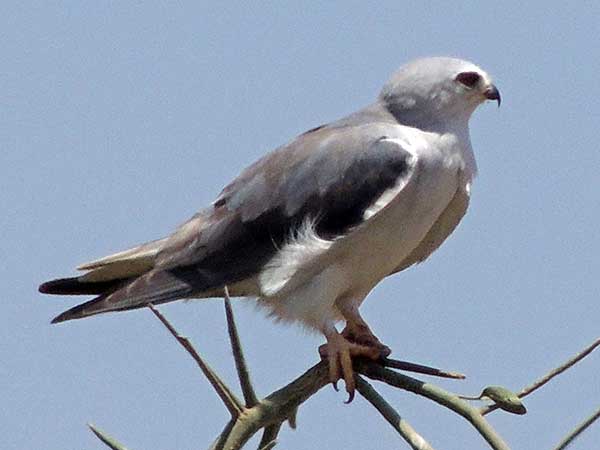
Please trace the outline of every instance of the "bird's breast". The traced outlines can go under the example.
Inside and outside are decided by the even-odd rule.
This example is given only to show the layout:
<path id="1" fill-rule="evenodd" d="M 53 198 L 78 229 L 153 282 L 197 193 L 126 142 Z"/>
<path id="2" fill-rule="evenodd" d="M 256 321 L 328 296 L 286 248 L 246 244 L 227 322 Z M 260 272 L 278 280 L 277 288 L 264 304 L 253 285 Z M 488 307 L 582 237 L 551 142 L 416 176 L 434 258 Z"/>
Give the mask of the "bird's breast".
<path id="1" fill-rule="evenodd" d="M 448 160 L 441 155 L 436 159 L 427 161 L 419 167 L 414 179 L 385 208 L 362 227 L 349 235 L 340 243 L 342 256 L 339 260 L 356 292 L 366 294 L 382 279 L 390 273 L 417 248 L 449 204 L 463 182 L 463 171 L 458 160 L 448 165 Z"/>

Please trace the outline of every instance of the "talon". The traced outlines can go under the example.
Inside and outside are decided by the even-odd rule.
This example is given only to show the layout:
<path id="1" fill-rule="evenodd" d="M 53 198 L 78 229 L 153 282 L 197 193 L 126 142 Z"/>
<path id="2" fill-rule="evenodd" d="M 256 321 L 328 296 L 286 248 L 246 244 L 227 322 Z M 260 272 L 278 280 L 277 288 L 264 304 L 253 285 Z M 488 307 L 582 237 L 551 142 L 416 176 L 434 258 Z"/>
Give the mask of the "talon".
<path id="1" fill-rule="evenodd" d="M 355 391 L 353 390 L 352 392 L 348 392 L 349 396 L 347 400 L 343 403 L 347 404 L 350 404 L 353 400 L 355 396 Z"/>
<path id="2" fill-rule="evenodd" d="M 327 343 L 319 347 L 319 353 L 324 360 L 326 357 L 329 367 L 329 379 L 336 391 L 338 391 L 338 387 L 337 382 L 340 378 L 344 380 L 348 398 L 345 402 L 347 404 L 351 403 L 355 396 L 355 386 L 354 371 L 352 365 L 352 357 L 364 357 L 373 360 L 377 360 L 389 354 L 389 349 L 381 344 L 378 346 L 368 346 L 349 341 L 347 338 L 336 332 L 327 335 Z"/>

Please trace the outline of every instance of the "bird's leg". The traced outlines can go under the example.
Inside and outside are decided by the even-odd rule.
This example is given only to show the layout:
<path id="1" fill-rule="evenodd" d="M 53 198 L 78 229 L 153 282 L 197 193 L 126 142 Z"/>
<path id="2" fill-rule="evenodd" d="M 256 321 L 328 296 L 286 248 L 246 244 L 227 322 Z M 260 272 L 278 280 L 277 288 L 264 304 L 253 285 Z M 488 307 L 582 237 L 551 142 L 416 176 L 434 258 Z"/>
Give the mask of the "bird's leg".
<path id="1" fill-rule="evenodd" d="M 339 307 L 342 314 L 346 320 L 346 326 L 342 332 L 342 336 L 346 338 L 349 341 L 360 345 L 374 348 L 379 351 L 379 357 L 388 357 L 392 350 L 378 340 L 360 314 L 357 305 L 352 303 L 353 304 L 344 304 Z"/>
<path id="2" fill-rule="evenodd" d="M 379 350 L 373 347 L 366 346 L 351 342 L 343 336 L 332 326 L 324 330 L 327 341 L 327 343 L 319 347 L 319 352 L 322 358 L 327 359 L 329 367 L 329 379 L 337 391 L 337 380 L 343 377 L 349 397 L 346 403 L 350 403 L 354 397 L 355 391 L 354 371 L 352 365 L 352 357 L 365 357 L 374 360 L 379 359 L 381 355 Z"/>

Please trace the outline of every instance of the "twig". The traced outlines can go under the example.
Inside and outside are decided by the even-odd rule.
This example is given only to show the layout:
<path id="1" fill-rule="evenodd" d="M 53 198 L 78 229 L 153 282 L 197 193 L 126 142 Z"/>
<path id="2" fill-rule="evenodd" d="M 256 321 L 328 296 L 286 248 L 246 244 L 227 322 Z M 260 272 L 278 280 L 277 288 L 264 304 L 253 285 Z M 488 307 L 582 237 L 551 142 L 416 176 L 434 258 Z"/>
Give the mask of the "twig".
<path id="1" fill-rule="evenodd" d="M 588 355 L 600 345 L 600 338 L 599 338 L 578 354 L 550 372 L 529 386 L 517 393 L 518 398 L 522 398 L 530 394 L 544 385 L 552 379 L 565 371 L 577 363 Z M 480 409 L 480 414 L 485 415 L 499 408 L 497 405 L 488 405 Z"/>
<path id="2" fill-rule="evenodd" d="M 260 447 L 259 450 L 270 450 L 274 448 L 276 446 L 277 442 L 276 440 L 273 440 L 263 447 Z"/>
<path id="3" fill-rule="evenodd" d="M 508 446 L 484 418 L 477 409 L 471 406 L 465 401 L 450 393 L 434 385 L 426 383 L 396 372 L 373 363 L 369 364 L 359 360 L 356 365 L 360 372 L 370 378 L 384 382 L 392 386 L 413 392 L 426 397 L 454 411 L 469 421 L 476 429 L 494 450 L 510 450 Z"/>
<path id="4" fill-rule="evenodd" d="M 188 352 L 196 362 L 221 399 L 233 418 L 239 417 L 243 409 L 241 402 L 235 395 L 202 358 L 197 352 L 187 337 L 180 335 L 171 324 L 151 303 L 147 305 L 154 314 L 177 340 Z"/>
<path id="5" fill-rule="evenodd" d="M 432 446 L 420 435 L 416 431 L 409 423 L 405 421 L 391 405 L 365 380 L 361 377 L 357 375 L 355 379 L 358 392 L 373 405 L 390 424 L 414 450 L 434 450 Z"/>
<path id="6" fill-rule="evenodd" d="M 149 304 L 150 309 L 169 331 L 194 359 L 229 411 L 232 418 L 210 448 L 214 450 L 238 450 L 257 432 L 264 429 L 260 450 L 270 450 L 276 443 L 275 439 L 283 422 L 288 419 L 293 426 L 295 422 L 295 415 L 298 407 L 323 387 L 329 383 L 328 368 L 325 360 L 318 363 L 292 382 L 249 407 L 245 407 L 200 356 L 186 337 L 180 335 L 170 323 L 153 305 Z M 494 450 L 509 450 L 507 446 L 477 410 L 456 396 L 437 387 L 409 377 L 386 368 L 378 362 L 356 360 L 354 369 L 368 377 L 382 381 L 392 386 L 407 390 L 431 399 L 468 419 Z M 364 380 L 358 379 L 364 395 L 376 402 L 378 410 L 398 429 L 403 429 L 407 439 L 412 439 L 413 448 L 430 450 L 431 446 L 412 429 Z M 234 354 L 241 382 L 250 384 L 248 373 L 241 351 L 227 292 L 226 293 L 226 305 L 232 348 L 237 345 Z M 245 392 L 246 401 L 253 399 Z"/>
<path id="7" fill-rule="evenodd" d="M 223 445 L 218 449 L 238 450 L 258 431 L 270 425 L 279 423 L 291 416 L 298 407 L 323 387 L 329 384 L 327 363 L 321 361 L 291 383 L 269 395 L 252 408 L 244 410 L 244 414 L 236 421 Z"/>
<path id="8" fill-rule="evenodd" d="M 237 419 L 238 418 L 232 418 L 226 425 L 224 429 L 211 445 L 208 450 L 218 450 L 223 449 L 223 446 L 233 427 Z"/>
<path id="9" fill-rule="evenodd" d="M 578 436 L 597 420 L 600 416 L 600 408 L 589 417 L 580 424 L 562 440 L 554 450 L 563 450 L 569 446 Z"/>
<path id="10" fill-rule="evenodd" d="M 93 433 L 107 446 L 112 450 L 127 450 L 127 448 L 112 437 L 107 434 L 103 431 L 97 428 L 92 424 L 88 422 L 88 426 Z"/>
<path id="11" fill-rule="evenodd" d="M 465 375 L 457 372 L 444 371 L 440 369 L 414 363 L 387 358 L 382 361 L 383 366 L 390 368 L 433 376 L 445 378 L 458 379 L 466 379 Z"/>
<path id="12" fill-rule="evenodd" d="M 246 364 L 235 321 L 232 310 L 228 288 L 225 285 L 224 290 L 224 300 L 227 323 L 231 346 L 234 357 L 237 372 L 245 402 L 246 407 L 250 408 L 257 404 L 258 400 L 252 385 L 248 369 Z"/>
<path id="13" fill-rule="evenodd" d="M 258 446 L 258 450 L 266 450 L 272 448 L 276 445 L 276 439 L 283 423 L 281 422 L 265 427 L 261 440 Z"/>

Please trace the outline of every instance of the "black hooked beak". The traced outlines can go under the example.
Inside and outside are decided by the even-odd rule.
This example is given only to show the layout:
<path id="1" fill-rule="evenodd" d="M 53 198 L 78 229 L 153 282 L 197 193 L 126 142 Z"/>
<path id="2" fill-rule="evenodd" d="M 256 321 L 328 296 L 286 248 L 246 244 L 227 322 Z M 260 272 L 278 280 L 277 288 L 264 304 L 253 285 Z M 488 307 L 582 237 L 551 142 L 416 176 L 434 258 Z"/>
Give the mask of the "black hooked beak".
<path id="1" fill-rule="evenodd" d="M 493 100 L 497 101 L 498 107 L 500 107 L 501 101 L 501 96 L 499 91 L 495 85 L 492 84 L 485 90 L 484 94 L 485 98 L 489 100 Z"/>

